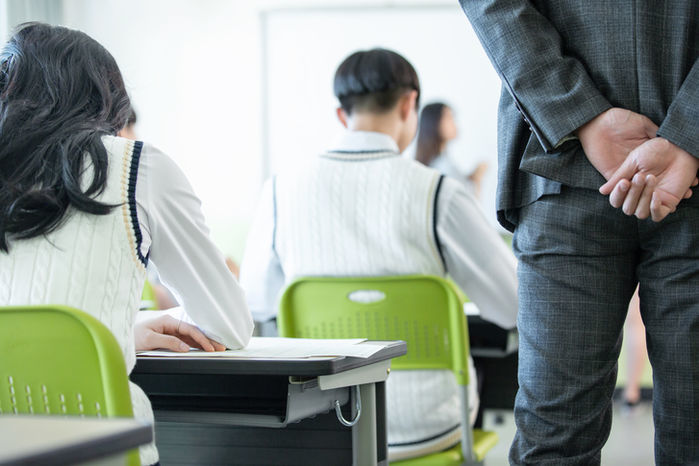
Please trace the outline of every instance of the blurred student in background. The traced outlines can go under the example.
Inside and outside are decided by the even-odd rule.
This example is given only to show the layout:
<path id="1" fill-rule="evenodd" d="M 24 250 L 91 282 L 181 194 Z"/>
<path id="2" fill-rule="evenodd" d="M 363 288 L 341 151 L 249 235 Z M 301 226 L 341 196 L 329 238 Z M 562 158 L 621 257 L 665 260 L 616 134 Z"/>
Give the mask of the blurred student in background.
<path id="1" fill-rule="evenodd" d="M 332 149 L 292 172 L 278 175 L 266 183 L 250 234 L 241 268 L 241 281 L 256 321 L 268 321 L 276 316 L 278 295 L 291 280 L 304 276 L 374 276 L 411 274 L 450 275 L 480 309 L 483 317 L 505 328 L 515 327 L 517 302 L 514 256 L 487 222 L 472 196 L 456 181 L 445 178 L 437 172 L 401 155 L 416 134 L 420 88 L 418 76 L 410 63 L 397 53 L 382 48 L 353 53 L 337 69 L 334 80 L 334 92 L 340 103 L 336 116 L 347 131 Z M 458 443 L 460 436 L 460 402 L 456 383 L 450 371 L 394 371 L 387 383 L 389 458 L 393 460 L 436 452 Z M 472 369 L 471 400 L 477 400 L 475 375 Z M 475 402 L 471 412 L 472 423 L 477 411 Z"/>
<path id="2" fill-rule="evenodd" d="M 118 132 L 118 136 L 133 140 L 138 140 L 136 133 L 135 128 L 137 121 L 137 114 L 133 107 L 130 110 L 125 126 Z"/>
<path id="3" fill-rule="evenodd" d="M 487 163 L 480 162 L 471 174 L 464 174 L 453 161 L 447 151 L 448 144 L 459 136 L 452 108 L 441 102 L 435 102 L 427 105 L 421 111 L 418 129 L 415 158 L 418 162 L 431 167 L 445 175 L 461 181 L 476 197 L 480 196 L 482 181 L 487 169 Z"/>
<path id="4" fill-rule="evenodd" d="M 198 200 L 182 171 L 169 157 L 149 145 L 115 136 L 126 125 L 131 107 L 118 66 L 107 50 L 83 32 L 37 23 L 22 24 L 0 53 L 0 306 L 17 305 L 60 304 L 82 309 L 102 321 L 113 333 L 124 354 L 128 371 L 134 368 L 137 350 L 165 347 L 187 351 L 191 345 L 210 351 L 246 346 L 252 332 L 252 320 L 240 288 L 227 269 L 223 257 L 210 240 Z M 164 318 L 135 325 L 146 274 L 145 269 L 149 259 L 157 264 L 164 278 L 178 291 L 185 307 L 202 332 L 189 323 Z M 153 423 L 153 414 L 147 397 L 138 386 L 130 384 L 134 416 Z M 155 443 L 140 448 L 141 463 L 148 466 L 159 461 Z"/>

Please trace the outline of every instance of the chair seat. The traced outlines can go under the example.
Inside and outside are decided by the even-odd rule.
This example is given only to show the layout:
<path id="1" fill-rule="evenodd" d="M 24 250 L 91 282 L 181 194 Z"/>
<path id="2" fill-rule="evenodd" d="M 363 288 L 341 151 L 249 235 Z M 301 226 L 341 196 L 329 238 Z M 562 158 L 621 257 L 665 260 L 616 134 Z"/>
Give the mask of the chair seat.
<path id="1" fill-rule="evenodd" d="M 449 449 L 436 453 L 420 457 L 399 461 L 389 463 L 395 466 L 450 466 L 461 465 L 463 462 L 463 457 L 460 443 Z M 474 443 L 474 452 L 476 456 L 476 460 L 479 462 L 483 460 L 487 452 L 495 446 L 498 440 L 498 436 L 495 432 L 478 429 L 473 429 Z"/>
<path id="2" fill-rule="evenodd" d="M 0 413 L 83 416 L 120 417 L 133 417 L 133 410 L 124 358 L 119 344 L 109 329 L 94 317 L 82 311 L 64 306 L 50 305 L 0 307 Z M 127 465 L 140 465 L 138 450 L 134 449 L 128 452 Z"/>
<path id="3" fill-rule="evenodd" d="M 499 439 L 497 433 L 492 431 L 487 431 L 479 429 L 473 429 L 474 441 L 474 453 L 478 461 L 482 461 L 488 451 L 492 449 L 497 443 Z"/>

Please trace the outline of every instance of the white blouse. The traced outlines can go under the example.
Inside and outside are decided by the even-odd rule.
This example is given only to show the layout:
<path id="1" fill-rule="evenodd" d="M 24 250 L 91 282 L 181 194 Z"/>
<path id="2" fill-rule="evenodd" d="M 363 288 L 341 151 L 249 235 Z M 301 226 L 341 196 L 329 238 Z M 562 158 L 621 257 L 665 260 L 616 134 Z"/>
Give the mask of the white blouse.
<path id="1" fill-rule="evenodd" d="M 141 253 L 157 266 L 162 282 L 175 292 L 189 319 L 185 319 L 196 324 L 208 337 L 225 345 L 229 348 L 239 348 L 247 344 L 252 332 L 253 324 L 243 291 L 226 266 L 224 257 L 211 240 L 201 209 L 201 203 L 183 172 L 171 158 L 152 146 L 144 145 L 141 154 L 136 187 L 136 198 L 138 219 L 142 234 Z M 139 319 L 151 313 L 140 313 Z"/>

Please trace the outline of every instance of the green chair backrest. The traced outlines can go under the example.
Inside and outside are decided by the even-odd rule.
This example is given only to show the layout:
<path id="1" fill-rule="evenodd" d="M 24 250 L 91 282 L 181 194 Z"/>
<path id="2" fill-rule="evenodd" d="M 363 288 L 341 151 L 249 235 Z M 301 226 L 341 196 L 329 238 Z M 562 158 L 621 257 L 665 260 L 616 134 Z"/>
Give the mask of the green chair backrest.
<path id="1" fill-rule="evenodd" d="M 20 306 L 16 307 L 0 307 L 0 414 L 60 414 L 113 417 L 133 417 L 127 373 L 121 349 L 111 332 L 98 320 L 84 312 L 62 306 Z"/>
<path id="2" fill-rule="evenodd" d="M 307 338 L 367 338 L 373 340 L 405 340 L 408 346 L 407 354 L 392 361 L 392 368 L 396 370 L 427 369 L 445 369 L 453 371 L 459 385 L 468 385 L 468 367 L 469 341 L 463 305 L 465 298 L 455 286 L 441 277 L 422 275 L 401 276 L 332 278 L 328 277 L 310 277 L 298 279 L 289 285 L 281 297 L 278 327 L 281 336 Z"/>
<path id="3" fill-rule="evenodd" d="M 142 292 L 140 310 L 157 310 L 158 306 L 156 294 L 153 286 L 150 281 L 146 280 L 144 283 L 144 287 Z"/>

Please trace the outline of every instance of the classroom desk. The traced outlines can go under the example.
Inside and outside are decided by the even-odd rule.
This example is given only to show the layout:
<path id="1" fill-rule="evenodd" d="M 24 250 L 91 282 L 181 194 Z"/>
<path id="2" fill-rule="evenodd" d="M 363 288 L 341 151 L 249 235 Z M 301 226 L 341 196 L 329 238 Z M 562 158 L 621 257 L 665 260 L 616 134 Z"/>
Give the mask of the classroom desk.
<path id="1" fill-rule="evenodd" d="M 132 419 L 107 419 L 28 415 L 1 415 L 0 420 L 0 465 L 72 465 L 89 462 L 93 465 L 125 465 L 125 452 L 138 446 L 152 441 L 153 431 L 151 426 Z"/>
<path id="2" fill-rule="evenodd" d="M 178 464 L 228 464 L 371 465 L 387 464 L 385 401 L 385 383 L 390 367 L 390 360 L 406 353 L 406 342 L 384 342 L 384 348 L 369 358 L 339 357 L 301 359 L 196 358 L 139 357 L 130 378 L 145 391 L 154 406 L 156 438 L 163 466 Z M 341 425 L 335 412 L 334 402 L 339 401 L 344 419 L 354 419 L 357 414 L 356 392 L 361 397 L 361 414 L 356 425 L 349 427 Z"/>
<path id="3" fill-rule="evenodd" d="M 464 307 L 467 318 L 469 331 L 470 349 L 476 369 L 483 384 L 481 390 L 480 411 L 487 409 L 513 409 L 515 397 L 518 387 L 517 379 L 518 361 L 518 333 L 516 329 L 506 330 L 481 318 L 473 303 L 466 303 Z M 263 336 L 277 336 L 276 318 L 266 322 L 256 322 L 256 328 Z"/>

